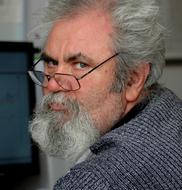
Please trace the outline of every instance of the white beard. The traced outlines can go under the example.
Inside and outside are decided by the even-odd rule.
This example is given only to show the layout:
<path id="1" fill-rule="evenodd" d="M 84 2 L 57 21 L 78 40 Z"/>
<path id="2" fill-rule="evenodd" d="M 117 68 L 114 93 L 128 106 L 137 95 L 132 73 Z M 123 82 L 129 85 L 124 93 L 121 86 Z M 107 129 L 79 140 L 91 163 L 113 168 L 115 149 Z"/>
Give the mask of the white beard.
<path id="1" fill-rule="evenodd" d="M 99 137 L 99 131 L 94 127 L 87 111 L 77 102 L 64 97 L 63 95 L 57 94 L 51 94 L 43 97 L 42 102 L 39 107 L 36 111 L 33 119 L 30 123 L 30 130 L 33 140 L 38 144 L 41 149 L 51 156 L 59 157 L 74 162 L 82 155 L 85 150 L 89 148 L 93 144 L 94 144 Z M 54 111 L 49 108 L 49 103 L 54 103 L 63 104 L 67 111 Z"/>

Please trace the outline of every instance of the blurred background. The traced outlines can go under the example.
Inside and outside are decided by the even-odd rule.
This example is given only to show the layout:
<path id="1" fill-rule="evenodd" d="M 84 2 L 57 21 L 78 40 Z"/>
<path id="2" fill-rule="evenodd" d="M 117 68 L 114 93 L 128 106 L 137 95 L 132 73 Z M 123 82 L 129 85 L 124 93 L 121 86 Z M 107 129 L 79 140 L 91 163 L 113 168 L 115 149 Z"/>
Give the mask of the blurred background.
<path id="1" fill-rule="evenodd" d="M 28 123 L 27 119 L 31 109 L 40 101 L 42 95 L 40 88 L 29 85 L 29 79 L 23 74 L 33 61 L 33 56 L 38 52 L 39 46 L 39 40 L 40 34 L 35 32 L 31 41 L 28 37 L 28 35 L 32 29 L 36 28 L 38 23 L 36 19 L 37 13 L 41 12 L 48 2 L 48 0 L 0 0 L 0 71 L 0 101 L 1 105 L 0 112 L 0 119 L 7 117 L 8 112 L 4 115 L 4 110 L 8 108 L 12 110 L 10 106 L 13 105 L 13 98 L 17 93 L 17 88 L 28 89 L 26 93 L 18 95 L 21 99 L 16 101 L 20 104 L 25 100 L 24 107 L 20 107 L 23 113 L 19 117 L 26 117 L 25 122 L 19 136 L 15 133 L 13 133 L 11 128 L 7 131 L 7 126 L 4 130 L 5 125 L 5 121 L 0 123 L 0 189 L 31 190 L 51 190 L 53 185 L 58 178 L 64 174 L 69 166 L 69 162 L 48 157 L 43 153 L 32 148 L 31 141 L 28 135 Z M 166 61 L 166 66 L 160 82 L 174 91 L 178 96 L 182 98 L 182 18 L 182 1 L 176 0 L 158 0 L 161 8 L 161 23 L 166 26 L 169 32 L 169 36 L 166 40 L 167 44 Z M 16 149 L 21 150 L 18 155 L 28 154 L 31 160 L 25 161 L 23 165 L 19 163 L 14 164 L 6 162 L 7 158 L 3 154 L 7 147 L 6 142 L 3 142 L 2 139 L 8 140 L 8 133 L 17 143 L 17 137 L 22 140 L 16 145 Z M 16 42 L 21 43 L 15 47 L 10 43 L 7 47 L 1 41 Z M 26 142 L 30 152 L 23 152 Z M 18 68 L 18 60 L 22 59 L 22 68 Z M 17 49 L 15 52 L 21 51 L 24 54 L 15 55 L 13 51 Z M 9 54 L 4 53 L 4 49 L 10 48 Z M 12 117 L 8 119 L 8 122 L 17 115 L 12 113 Z M 23 42 L 31 42 L 34 44 L 20 44 Z M 14 112 L 22 112 L 19 110 L 14 108 Z M 2 81 L 9 81 L 10 84 L 6 84 Z M 16 68 L 10 72 L 8 68 Z M 6 138 L 3 132 L 3 130 L 7 132 Z M 19 81 L 23 81 L 26 81 L 20 85 Z M 9 85 L 13 87 L 14 91 L 9 87 L 7 88 Z M 21 173 L 21 174 L 16 177 L 16 173 Z M 14 173 L 13 175 L 9 174 L 9 171 Z M 9 59 L 5 58 L 7 54 Z M 10 79 L 14 81 L 13 85 Z M 27 115 L 24 114 L 27 109 Z M 12 150 L 10 146 L 8 150 Z M 27 96 L 27 98 L 21 98 Z M 8 173 L 6 178 L 6 172 Z"/>

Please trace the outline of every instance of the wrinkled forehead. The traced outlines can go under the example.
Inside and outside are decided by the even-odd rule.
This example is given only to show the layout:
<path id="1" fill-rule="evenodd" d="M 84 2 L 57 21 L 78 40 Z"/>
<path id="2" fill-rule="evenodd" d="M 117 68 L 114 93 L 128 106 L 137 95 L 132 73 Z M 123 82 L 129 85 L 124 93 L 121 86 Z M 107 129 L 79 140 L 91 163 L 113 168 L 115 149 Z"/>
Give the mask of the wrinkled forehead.
<path id="1" fill-rule="evenodd" d="M 108 15 L 101 12 L 95 11 L 91 11 L 87 14 L 81 14 L 74 18 L 67 18 L 59 20 L 53 24 L 51 28 L 47 39 L 45 45 L 45 51 L 52 52 L 50 51 L 58 49 L 61 50 L 66 50 L 67 48 L 73 51 L 75 47 L 81 50 L 76 50 L 82 52 L 84 48 L 85 49 L 90 50 L 90 51 L 94 49 L 97 51 L 101 51 L 101 53 L 104 49 L 107 51 L 109 51 L 105 49 L 110 49 L 111 51 L 112 38 L 112 34 L 113 30 L 110 17 Z"/>

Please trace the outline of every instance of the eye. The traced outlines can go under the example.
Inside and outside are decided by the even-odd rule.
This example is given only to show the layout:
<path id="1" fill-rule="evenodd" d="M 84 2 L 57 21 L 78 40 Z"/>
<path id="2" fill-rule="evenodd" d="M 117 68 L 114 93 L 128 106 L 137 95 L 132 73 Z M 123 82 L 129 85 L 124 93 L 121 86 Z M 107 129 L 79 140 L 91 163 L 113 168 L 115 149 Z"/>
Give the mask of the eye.
<path id="1" fill-rule="evenodd" d="M 58 61 L 54 60 L 51 58 L 45 56 L 41 58 L 43 59 L 42 60 L 45 66 L 48 67 L 54 67 L 58 65 Z"/>
<path id="2" fill-rule="evenodd" d="M 45 60 L 44 63 L 44 67 L 45 69 L 49 69 L 51 71 L 53 69 L 57 69 L 57 63 L 51 60 Z"/>
<path id="3" fill-rule="evenodd" d="M 50 74 L 55 73 L 57 68 L 57 63 L 56 65 L 53 61 L 49 60 L 51 61 L 44 61 L 44 71 L 45 73 Z"/>
<path id="4" fill-rule="evenodd" d="M 53 61 L 46 61 L 45 63 L 48 67 L 52 67 L 57 66 Z"/>
<path id="5" fill-rule="evenodd" d="M 88 65 L 87 64 L 82 62 L 77 62 L 79 63 L 75 63 L 76 70 L 77 69 L 82 69 L 88 67 Z"/>

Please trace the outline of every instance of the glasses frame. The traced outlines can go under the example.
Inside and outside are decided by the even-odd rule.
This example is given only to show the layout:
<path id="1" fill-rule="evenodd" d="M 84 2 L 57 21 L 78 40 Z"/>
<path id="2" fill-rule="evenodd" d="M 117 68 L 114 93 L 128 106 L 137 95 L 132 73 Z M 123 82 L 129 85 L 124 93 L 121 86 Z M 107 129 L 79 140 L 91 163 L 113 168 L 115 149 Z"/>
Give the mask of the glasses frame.
<path id="1" fill-rule="evenodd" d="M 29 76 L 32 78 L 30 72 L 32 72 L 37 71 L 42 73 L 46 76 L 48 81 L 52 78 L 54 78 L 54 79 L 62 89 L 66 92 L 79 90 L 81 87 L 79 80 L 83 79 L 86 76 L 91 73 L 98 68 L 113 58 L 119 55 L 121 53 L 119 52 L 117 53 L 116 53 L 110 57 L 103 61 L 99 64 L 81 76 L 79 77 L 77 77 L 71 74 L 61 73 L 55 73 L 52 75 L 48 75 L 41 71 L 35 70 L 34 69 L 37 64 L 42 60 L 42 54 L 40 57 L 33 65 L 28 71 Z M 73 90 L 70 90 L 66 89 L 63 87 L 56 81 L 55 76 L 56 75 L 63 75 L 70 76 L 75 78 L 78 84 L 78 88 Z M 45 88 L 47 87 L 46 85 L 46 87 L 42 85 L 38 84 L 33 80 L 35 84 L 36 84 Z"/>

